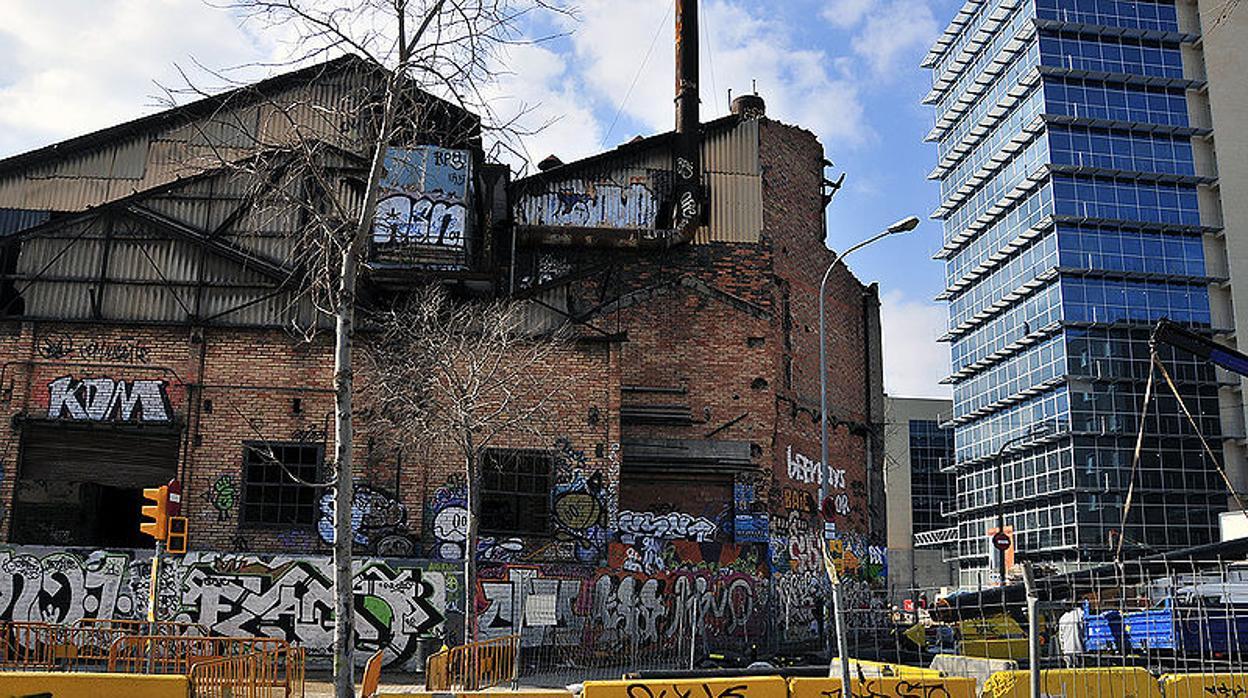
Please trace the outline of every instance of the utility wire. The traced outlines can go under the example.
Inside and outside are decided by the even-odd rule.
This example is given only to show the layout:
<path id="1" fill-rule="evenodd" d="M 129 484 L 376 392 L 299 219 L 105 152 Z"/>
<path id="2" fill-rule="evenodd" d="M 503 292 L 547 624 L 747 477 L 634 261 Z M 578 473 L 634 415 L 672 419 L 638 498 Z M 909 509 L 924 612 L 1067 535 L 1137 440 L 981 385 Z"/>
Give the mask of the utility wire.
<path id="1" fill-rule="evenodd" d="M 700 2 L 699 4 L 703 8 L 700 12 L 700 28 L 702 32 L 707 51 L 708 64 L 710 71 L 712 89 L 712 93 L 714 98 L 715 116 L 721 115 L 718 99 L 719 94 L 716 81 L 713 56 L 714 52 L 713 45 L 711 41 L 711 37 L 712 33 L 708 23 L 709 13 L 705 11 L 705 5 Z"/>
<path id="2" fill-rule="evenodd" d="M 668 18 L 674 10 L 675 0 L 672 0 L 664 17 L 657 27 L 649 47 L 643 59 L 611 123 L 600 144 L 600 148 L 605 146 L 621 116 L 638 81 L 653 52 L 663 28 L 668 22 Z"/>

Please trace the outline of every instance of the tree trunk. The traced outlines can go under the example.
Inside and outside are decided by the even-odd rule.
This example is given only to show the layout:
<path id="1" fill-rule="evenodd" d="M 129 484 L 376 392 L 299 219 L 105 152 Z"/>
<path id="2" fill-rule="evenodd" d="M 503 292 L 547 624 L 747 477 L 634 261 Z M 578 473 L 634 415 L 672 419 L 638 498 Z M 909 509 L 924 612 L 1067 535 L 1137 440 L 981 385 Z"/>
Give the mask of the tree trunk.
<path id="1" fill-rule="evenodd" d="M 335 460 L 336 464 L 334 538 L 333 548 L 335 605 L 334 610 L 334 656 L 333 667 L 336 698 L 354 698 L 354 632 L 352 553 L 353 534 L 352 527 L 353 481 L 352 475 L 353 405 L 353 376 L 351 364 L 353 345 L 354 297 L 359 256 L 353 244 L 343 251 L 338 303 L 336 310 L 335 345 Z"/>
<path id="2" fill-rule="evenodd" d="M 464 640 L 466 644 L 477 640 L 477 616 L 475 609 L 476 570 L 477 566 L 476 553 L 478 546 L 478 528 L 480 491 L 480 481 L 478 475 L 478 458 L 470 434 L 467 440 L 469 445 L 466 450 L 467 512 L 467 526 L 464 557 L 465 579 L 464 589 L 465 611 Z"/>
<path id="3" fill-rule="evenodd" d="M 393 115 L 397 77 L 392 73 L 388 78 L 381 121 L 358 220 L 342 255 L 335 319 L 335 455 L 336 459 L 334 541 L 333 549 L 334 561 L 335 626 L 334 633 L 334 686 L 336 698 L 354 698 L 354 625 L 352 556 L 353 462 L 353 373 L 352 362 L 357 278 L 361 255 L 371 234 Z"/>

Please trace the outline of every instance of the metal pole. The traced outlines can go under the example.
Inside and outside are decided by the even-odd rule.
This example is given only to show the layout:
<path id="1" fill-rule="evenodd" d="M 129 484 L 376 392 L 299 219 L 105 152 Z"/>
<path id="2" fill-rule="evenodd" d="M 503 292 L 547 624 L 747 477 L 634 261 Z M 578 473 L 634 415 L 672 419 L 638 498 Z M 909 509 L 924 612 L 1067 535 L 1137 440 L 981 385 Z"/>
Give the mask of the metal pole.
<path id="1" fill-rule="evenodd" d="M 157 539 L 155 547 L 155 553 L 152 560 L 151 575 L 149 592 L 148 625 L 148 633 L 150 637 L 156 636 L 156 624 L 158 620 L 158 589 L 160 570 L 165 542 Z M 155 646 L 150 638 L 147 644 L 147 666 L 146 670 L 149 675 L 154 674 L 154 656 Z"/>
<path id="2" fill-rule="evenodd" d="M 834 610 L 834 621 L 840 666 L 840 675 L 842 682 L 841 696 L 852 696 L 851 683 L 851 678 L 846 631 L 840 589 L 840 582 L 839 577 L 832 584 L 832 598 Z"/>
<path id="3" fill-rule="evenodd" d="M 819 474 L 819 495 L 817 507 L 819 522 L 823 523 L 823 504 L 828 495 L 830 476 L 830 463 L 828 429 L 828 408 L 826 338 L 826 320 L 825 307 L 826 285 L 833 269 L 842 258 L 834 253 L 834 257 L 823 276 L 820 287 L 818 304 L 819 322 L 820 400 L 821 459 Z M 835 599 L 837 595 L 834 582 L 833 587 L 833 613 L 839 616 L 840 611 Z M 838 635 L 836 652 L 843 657 L 845 648 Z M 822 544 L 826 545 L 826 533 L 822 530 L 818 530 L 817 535 Z M 824 638 L 825 651 L 831 654 L 828 637 L 825 631 Z"/>
<path id="4" fill-rule="evenodd" d="M 997 526 L 999 534 L 1005 534 L 1005 497 L 1003 459 L 1004 448 L 1012 442 L 1008 441 L 998 453 L 995 459 L 997 485 L 998 483 Z M 1006 548 L 997 549 L 999 560 L 999 585 L 1004 586 L 1007 581 L 1006 558 Z"/>
<path id="5" fill-rule="evenodd" d="M 521 599 L 520 608 L 520 612 L 518 622 L 517 636 L 513 667 L 513 675 L 511 683 L 511 688 L 513 691 L 518 690 L 518 682 L 520 673 L 521 663 L 520 655 L 523 647 L 523 631 L 525 620 L 525 616 L 527 601 L 527 594 L 522 581 L 520 588 Z"/>
<path id="6" fill-rule="evenodd" d="M 1030 563 L 1024 563 L 1023 573 L 1027 599 L 1028 631 L 1028 647 L 1029 669 L 1030 695 L 1037 697 L 1041 696 L 1040 688 L 1041 682 L 1039 631 L 1040 625 L 1038 592 L 1035 587 L 1032 567 Z"/>
<path id="7" fill-rule="evenodd" d="M 897 222 L 883 231 L 850 247 L 840 254 L 835 253 L 822 278 L 819 289 L 818 309 L 819 317 L 819 351 L 821 455 L 818 510 L 821 521 L 823 504 L 828 495 L 831 474 L 828 433 L 828 411 L 826 332 L 826 288 L 833 269 L 851 253 L 892 234 L 908 232 L 918 225 L 918 218 L 911 217 Z M 834 620 L 836 631 L 837 653 L 841 657 L 844 695 L 849 695 L 847 652 L 843 615 L 839 597 L 839 575 L 830 574 Z M 826 556 L 826 533 L 818 530 L 817 534 Z"/>

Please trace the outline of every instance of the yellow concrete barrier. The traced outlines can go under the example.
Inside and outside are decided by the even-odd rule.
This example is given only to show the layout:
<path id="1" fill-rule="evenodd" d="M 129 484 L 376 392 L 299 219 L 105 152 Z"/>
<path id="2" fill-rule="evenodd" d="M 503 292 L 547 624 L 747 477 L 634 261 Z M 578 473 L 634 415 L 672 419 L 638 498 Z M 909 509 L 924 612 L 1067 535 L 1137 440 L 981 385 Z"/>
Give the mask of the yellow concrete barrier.
<path id="1" fill-rule="evenodd" d="M 1160 679 L 1161 690 L 1165 698 L 1189 698 L 1234 697 L 1248 696 L 1248 673 L 1206 673 L 1204 674 L 1164 674 Z"/>
<path id="2" fill-rule="evenodd" d="M 1041 691 L 1046 696 L 1061 696 L 1065 698 L 1163 698 L 1158 682 L 1147 670 L 1137 667 L 1123 668 L 1105 668 L 1045 670 L 1041 672 Z M 995 672 L 984 685 L 983 698 L 1029 698 L 1030 689 L 1028 672 L 1024 671 Z"/>
<path id="3" fill-rule="evenodd" d="M 189 690 L 188 679 L 183 675 L 147 675 L 91 673 L 19 672 L 2 672 L 0 676 L 0 698 L 7 698 L 45 693 L 58 698 L 187 698 Z"/>
<path id="4" fill-rule="evenodd" d="M 726 678 L 596 681 L 585 682 L 581 698 L 788 698 L 788 685 L 784 678 L 776 676 L 764 677 L 740 677 Z"/>
<path id="5" fill-rule="evenodd" d="M 878 678 L 901 677 L 934 677 L 938 678 L 944 675 L 940 670 L 923 667 L 855 659 L 850 658 L 851 677 Z M 832 658 L 829 670 L 831 675 L 835 677 L 839 675 L 839 658 Z"/>
<path id="6" fill-rule="evenodd" d="M 976 698 L 976 682 L 973 678 L 961 677 L 940 677 L 937 672 L 922 670 L 929 673 L 894 677 L 858 679 L 851 680 L 851 690 L 849 698 Z M 790 698 L 843 698 L 842 683 L 838 678 L 795 678 L 789 680 Z"/>

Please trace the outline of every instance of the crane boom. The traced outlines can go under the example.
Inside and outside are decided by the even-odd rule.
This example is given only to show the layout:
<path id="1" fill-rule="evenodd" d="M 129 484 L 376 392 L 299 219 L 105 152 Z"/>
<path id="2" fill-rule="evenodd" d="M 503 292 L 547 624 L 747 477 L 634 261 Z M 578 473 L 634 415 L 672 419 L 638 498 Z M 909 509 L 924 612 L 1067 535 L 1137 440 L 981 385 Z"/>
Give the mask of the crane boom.
<path id="1" fill-rule="evenodd" d="M 1161 319 L 1154 328 L 1150 342 L 1155 346 L 1162 343 L 1182 349 L 1242 376 L 1248 376 L 1248 355 L 1217 343 L 1209 338 L 1193 332 L 1166 319 Z"/>

